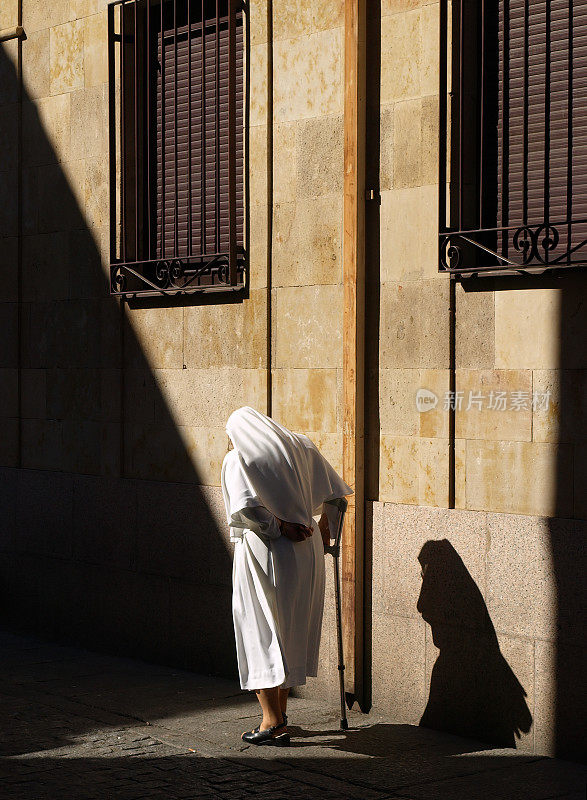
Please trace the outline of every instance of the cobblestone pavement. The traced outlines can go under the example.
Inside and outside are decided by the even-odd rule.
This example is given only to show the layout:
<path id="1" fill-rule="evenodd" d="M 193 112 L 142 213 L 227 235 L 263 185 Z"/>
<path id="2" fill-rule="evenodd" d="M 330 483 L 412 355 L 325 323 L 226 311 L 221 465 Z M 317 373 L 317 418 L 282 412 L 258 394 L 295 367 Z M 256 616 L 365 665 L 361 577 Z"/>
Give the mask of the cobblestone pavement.
<path id="1" fill-rule="evenodd" d="M 362 800 L 466 800 L 584 800 L 586 770 L 578 765 L 505 750 L 490 749 L 478 743 L 353 711 L 349 712 L 350 730 L 340 732 L 336 713 L 319 703 L 292 697 L 288 711 L 292 741 L 291 748 L 250 747 L 239 739 L 240 732 L 258 723 L 257 701 L 252 693 L 242 692 L 235 683 L 125 659 L 120 659 L 0 633 L 0 800 L 135 800 L 151 798 L 230 799 L 258 797 L 268 800 L 345 800 L 353 797 Z"/>

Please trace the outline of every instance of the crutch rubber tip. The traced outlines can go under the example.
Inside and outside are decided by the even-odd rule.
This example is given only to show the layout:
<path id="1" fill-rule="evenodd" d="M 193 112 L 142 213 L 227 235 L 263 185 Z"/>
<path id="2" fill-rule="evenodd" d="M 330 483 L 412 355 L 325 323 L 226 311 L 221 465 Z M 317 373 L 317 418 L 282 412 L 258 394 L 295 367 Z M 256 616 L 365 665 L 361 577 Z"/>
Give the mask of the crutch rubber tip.
<path id="1" fill-rule="evenodd" d="M 347 730 L 348 728 L 348 721 L 345 719 L 341 719 L 341 721 L 340 726 L 341 730 Z"/>

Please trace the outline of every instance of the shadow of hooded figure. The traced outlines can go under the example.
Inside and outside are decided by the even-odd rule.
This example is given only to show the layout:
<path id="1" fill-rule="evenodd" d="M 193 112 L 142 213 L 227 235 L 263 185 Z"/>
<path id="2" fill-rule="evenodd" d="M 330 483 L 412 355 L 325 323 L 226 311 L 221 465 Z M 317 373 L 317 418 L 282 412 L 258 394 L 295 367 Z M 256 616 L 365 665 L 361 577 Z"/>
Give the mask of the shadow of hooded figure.
<path id="1" fill-rule="evenodd" d="M 501 652 L 495 631 L 482 595 L 458 553 L 447 539 L 426 542 L 418 556 L 422 569 L 422 585 L 417 607 L 423 618 L 431 627 L 434 644 L 440 651 L 431 674 L 429 699 L 419 725 L 514 748 L 515 740 L 530 730 L 532 718 L 525 699 L 526 693 Z"/>

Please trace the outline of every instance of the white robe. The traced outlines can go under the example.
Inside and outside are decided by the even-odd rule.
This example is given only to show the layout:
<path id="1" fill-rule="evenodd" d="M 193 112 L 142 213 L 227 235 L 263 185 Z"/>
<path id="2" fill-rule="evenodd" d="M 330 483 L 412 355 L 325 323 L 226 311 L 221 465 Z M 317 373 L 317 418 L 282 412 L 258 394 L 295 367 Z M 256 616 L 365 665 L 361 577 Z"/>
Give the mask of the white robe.
<path id="1" fill-rule="evenodd" d="M 245 528 L 242 537 L 236 539 L 233 566 L 233 592 L 232 607 L 239 673 L 241 688 L 251 690 L 276 686 L 291 687 L 305 684 L 307 676 L 317 676 L 324 602 L 325 578 L 324 554 L 321 535 L 317 525 L 313 522 L 314 534 L 302 542 L 294 542 L 279 533 L 279 529 L 274 517 L 262 507 L 248 510 L 259 517 L 270 516 L 274 522 L 269 527 L 269 537 L 265 526 L 257 525 L 249 512 L 249 527 Z"/>
<path id="2" fill-rule="evenodd" d="M 307 437 L 289 431 L 253 409 L 245 408 L 232 414 L 226 429 L 236 447 L 225 456 L 222 468 L 222 488 L 235 551 L 233 565 L 233 618 L 241 688 L 251 690 L 278 686 L 289 687 L 305 684 L 307 676 L 317 675 L 324 602 L 325 576 L 324 553 L 321 534 L 312 516 L 327 511 L 332 530 L 337 511 L 326 501 L 352 493 L 350 488 L 339 477 Z M 280 533 L 277 518 L 312 526 L 313 534 L 302 542 L 294 542 Z"/>

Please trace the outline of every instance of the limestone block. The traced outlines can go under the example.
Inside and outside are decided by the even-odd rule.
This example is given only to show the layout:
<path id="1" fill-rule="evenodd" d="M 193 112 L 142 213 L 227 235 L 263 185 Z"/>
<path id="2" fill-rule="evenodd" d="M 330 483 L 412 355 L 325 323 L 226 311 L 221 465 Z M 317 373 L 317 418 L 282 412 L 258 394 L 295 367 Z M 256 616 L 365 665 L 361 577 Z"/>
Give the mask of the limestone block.
<path id="1" fill-rule="evenodd" d="M 344 4 L 343 0 L 316 0 L 316 2 L 309 3 L 309 10 L 311 15 L 312 29 L 318 31 L 338 27 L 344 27 Z M 306 14 L 308 13 L 308 9 L 306 9 Z"/>
<path id="2" fill-rule="evenodd" d="M 47 371 L 43 369 L 21 369 L 21 413 L 23 418 L 35 418 L 44 419 L 47 415 L 47 406 L 46 402 L 47 392 Z"/>
<path id="3" fill-rule="evenodd" d="M 494 307 L 495 293 L 491 291 L 466 291 L 461 283 L 456 284 L 456 365 L 463 368 L 492 369 L 494 365 L 495 353 L 495 311 Z"/>
<path id="4" fill-rule="evenodd" d="M 3 107 L 0 117 L 0 152 L 2 156 L 0 163 L 0 169 L 4 170 L 9 167 L 9 159 L 16 157 L 17 147 L 18 125 L 18 104 L 13 104 Z"/>
<path id="5" fill-rule="evenodd" d="M 72 192 L 66 176 L 60 165 L 46 165 L 38 168 L 38 194 L 37 198 L 38 216 L 38 229 L 40 233 L 44 233 L 67 230 L 82 227 L 84 222 L 77 200 Z"/>
<path id="6" fill-rule="evenodd" d="M 21 465 L 26 469 L 55 470 L 63 470 L 66 466 L 63 452 L 62 437 L 61 433 L 62 421 L 58 420 L 24 419 L 21 422 Z"/>
<path id="7" fill-rule="evenodd" d="M 7 467 L 15 467 L 19 466 L 19 421 L 15 418 L 5 418 L 0 421 L 0 466 Z"/>
<path id="8" fill-rule="evenodd" d="M 134 335 L 124 337 L 127 348 L 125 355 L 126 363 L 140 366 L 147 362 L 151 368 L 175 368 L 181 370 L 183 366 L 183 309 L 179 307 L 164 308 L 128 309 L 126 314 Z"/>
<path id="9" fill-rule="evenodd" d="M 540 369 L 557 369 L 560 360 L 561 302 L 561 289 L 533 289 L 531 290 L 513 290 L 497 292 L 495 296 L 495 363 L 497 368 Z"/>
<path id="10" fill-rule="evenodd" d="M 267 281 L 267 243 L 268 209 L 266 205 L 251 205 L 249 212 L 249 240 L 248 244 L 249 248 L 250 285 L 251 289 L 256 289 L 266 287 Z"/>
<path id="11" fill-rule="evenodd" d="M 449 446 L 448 439 L 432 438 L 420 438 L 418 442 L 418 492 L 419 504 L 433 506 L 448 507 L 448 462 Z"/>
<path id="12" fill-rule="evenodd" d="M 18 475 L 17 484 L 17 505 L 16 509 L 17 535 L 16 543 L 18 551 L 63 557 L 71 557 L 71 541 L 73 494 L 72 477 L 52 472 L 21 470 Z"/>
<path id="13" fill-rule="evenodd" d="M 466 496 L 466 440 L 456 439 L 455 442 L 455 508 L 464 509 L 467 507 Z"/>
<path id="14" fill-rule="evenodd" d="M 5 199 L 0 205 L 0 231 L 3 237 L 17 236 L 17 206 L 16 199 L 18 196 L 17 189 L 18 183 L 16 170 L 9 170 L 11 171 L 0 172 L 0 197 Z"/>
<path id="15" fill-rule="evenodd" d="M 496 629 L 507 634 L 552 640 L 557 637 L 557 577 L 552 555 L 552 540 L 553 526 L 557 528 L 557 538 L 564 534 L 570 541 L 574 528 L 572 520 L 549 520 L 544 518 L 490 513 L 487 518 L 490 546 L 488 552 L 488 604 Z M 513 540 L 516 546 L 512 547 Z"/>
<path id="16" fill-rule="evenodd" d="M 437 276 L 437 233 L 438 190 L 436 186 L 420 186 L 381 192 L 381 278 L 383 282 L 413 280 L 426 276 Z"/>
<path id="17" fill-rule="evenodd" d="M 108 64 L 107 17 L 106 13 L 99 13 L 86 18 L 84 22 L 84 50 L 83 54 L 84 64 L 84 87 L 88 87 L 108 83 Z"/>
<path id="18" fill-rule="evenodd" d="M 381 288 L 381 364 L 390 367 L 413 368 L 417 366 L 428 369 L 448 369 L 448 282 L 438 278 L 419 282 L 393 283 L 383 284 Z"/>
<path id="19" fill-rule="evenodd" d="M 422 49 L 421 53 L 420 76 L 420 88 L 423 95 L 432 95 L 438 93 L 439 81 L 439 3 L 424 5 L 420 11 L 420 33 Z"/>
<path id="20" fill-rule="evenodd" d="M 78 19 L 86 17 L 96 14 L 107 7 L 109 0 L 69 0 L 71 7 L 71 11 L 74 15 L 74 17 Z"/>
<path id="21" fill-rule="evenodd" d="M 395 117 L 394 113 L 395 105 L 380 105 L 380 169 L 379 186 L 381 192 L 386 191 L 391 189 L 393 185 L 393 172 L 395 160 L 394 157 L 394 125 Z"/>
<path id="22" fill-rule="evenodd" d="M 138 531 L 136 485 L 133 481 L 124 481 L 76 475 L 73 479 L 73 519 L 74 523 L 73 554 L 76 559 L 89 563 L 110 565 L 125 569 L 135 569 L 136 540 Z"/>
<path id="23" fill-rule="evenodd" d="M 557 749 L 557 688 L 559 684 L 559 672 L 557 660 L 557 645 L 553 641 L 535 641 L 535 712 L 534 716 L 535 742 L 536 752 L 554 756 Z"/>
<path id="24" fill-rule="evenodd" d="M 253 407 L 265 413 L 267 409 L 267 396 L 268 384 L 267 369 L 244 369 L 240 371 L 239 384 L 236 388 L 236 392 L 232 399 L 232 405 L 229 410 L 231 412 L 237 408 L 246 405 Z"/>
<path id="25" fill-rule="evenodd" d="M 392 708 L 395 722 L 411 724 L 418 724 L 426 703 L 425 666 L 425 627 L 422 621 L 375 613 L 373 617 L 373 644 L 372 691 L 374 708 Z M 389 654 L 393 654 L 393 658 L 388 658 Z"/>
<path id="26" fill-rule="evenodd" d="M 311 18 L 308 10 L 303 3 L 298 0 L 278 0 L 273 7 L 273 32 L 275 41 L 308 35 L 311 31 Z"/>
<path id="27" fill-rule="evenodd" d="M 33 32 L 26 26 L 27 37 L 23 44 L 22 70 L 24 86 L 27 96 L 30 100 L 46 97 L 50 94 L 50 34 L 48 28 Z"/>
<path id="28" fill-rule="evenodd" d="M 53 361 L 55 366 L 67 368 L 76 367 L 93 367 L 99 365 L 101 352 L 101 338 L 98 332 L 100 328 L 100 301 L 69 300 L 54 303 L 52 325 L 54 329 L 52 346 L 54 351 Z"/>
<path id="29" fill-rule="evenodd" d="M 422 95 L 420 73 L 422 66 L 422 44 L 420 28 L 420 11 L 416 9 L 405 13 L 383 16 L 381 22 L 381 101 L 384 104 Z"/>
<path id="30" fill-rule="evenodd" d="M 380 438 L 380 470 L 379 474 L 380 492 L 380 499 L 400 503 L 408 503 L 417 504 L 419 499 L 419 440 L 415 438 L 406 436 L 402 437 L 382 434 Z"/>
<path id="31" fill-rule="evenodd" d="M 274 48 L 274 117 L 278 122 L 332 114 L 341 114 L 343 110 L 343 87 L 342 83 L 343 53 L 342 32 L 340 28 L 334 28 L 297 39 L 285 39 L 276 42 Z"/>
<path id="32" fill-rule="evenodd" d="M 75 206 L 76 214 L 76 222 L 79 222 L 78 229 L 86 226 L 85 214 L 87 159 L 78 159 L 74 160 L 61 162 L 60 166 L 66 181 L 66 186 L 64 182 L 62 191 L 67 193 L 70 204 Z"/>
<path id="33" fill-rule="evenodd" d="M 18 20 L 18 0 L 5 0 L 0 9 L 0 29 L 12 27 L 16 25 Z"/>
<path id="34" fill-rule="evenodd" d="M 35 168 L 29 169 L 24 168 L 22 172 L 23 177 L 22 190 L 23 226 L 23 233 L 38 233 L 38 213 L 39 209 L 38 186 L 38 169 Z M 3 182 L 2 174 L 0 174 L 0 183 Z M 2 229 L 4 234 L 7 235 L 3 228 Z"/>
<path id="35" fill-rule="evenodd" d="M 200 483 L 200 477 L 196 472 L 187 452 L 183 439 L 179 432 L 177 423 L 170 424 L 168 415 L 162 417 L 164 425 L 159 420 L 154 424 L 141 425 L 133 423 L 125 424 L 123 433 L 124 437 L 124 476 L 159 481 L 173 481 L 191 483 Z"/>
<path id="36" fill-rule="evenodd" d="M 101 424 L 101 451 L 100 474 L 105 476 L 120 477 L 122 473 L 121 466 L 121 451 L 122 425 L 119 423 L 106 422 Z"/>
<path id="37" fill-rule="evenodd" d="M 108 142 L 108 117 L 107 94 L 103 86 L 96 86 L 73 92 L 71 96 L 71 131 L 72 129 L 70 159 L 104 159 L 107 152 Z"/>
<path id="38" fill-rule="evenodd" d="M 266 290 L 254 288 L 242 303 L 220 304 L 185 307 L 185 329 L 184 362 L 188 367 L 203 368 L 218 366 L 234 366 L 242 368 L 261 368 L 265 366 L 267 353 L 266 336 L 267 315 L 266 306 Z"/>
<path id="39" fill-rule="evenodd" d="M 65 299 L 69 296 L 69 277 L 63 255 L 67 253 L 67 232 L 57 232 L 23 237 L 22 256 L 22 297 L 24 301 L 41 301 Z"/>
<path id="40" fill-rule="evenodd" d="M 258 125 L 251 128 L 249 134 L 249 169 L 250 199 L 252 204 L 267 204 L 267 125 Z"/>
<path id="41" fill-rule="evenodd" d="M 311 197 L 338 192 L 342 192 L 344 167 L 343 156 L 343 116 L 330 116 L 298 121 L 297 127 L 296 150 L 297 180 L 297 193 L 299 197 Z"/>
<path id="42" fill-rule="evenodd" d="M 38 0 L 23 0 L 22 10 L 23 24 L 27 33 L 47 28 L 52 28 L 70 20 L 74 18 L 73 10 L 71 0 L 53 0 L 49 3 L 39 3 Z"/>
<path id="43" fill-rule="evenodd" d="M 467 507 L 473 509 L 548 516 L 572 516 L 572 445 L 534 442 L 510 442 L 468 440 L 466 455 L 466 485 Z"/>
<path id="44" fill-rule="evenodd" d="M 16 68 L 18 56 L 18 44 L 17 40 L 11 40 L 2 43 L 2 54 L 4 58 L 0 59 L 0 106 L 11 105 L 18 102 L 18 93 L 17 88 L 18 84 L 16 76 Z"/>
<path id="45" fill-rule="evenodd" d="M 298 148 L 296 142 L 298 123 L 294 121 L 274 124 L 273 129 L 273 196 L 275 204 L 280 204 L 295 200 L 298 194 L 297 179 L 297 160 Z"/>
<path id="46" fill-rule="evenodd" d="M 251 46 L 250 51 L 250 74 L 249 97 L 249 126 L 263 125 L 267 124 L 267 78 L 268 72 L 267 43 Z"/>
<path id="47" fill-rule="evenodd" d="M 0 367 L 6 368 L 17 367 L 18 363 L 18 307 L 16 303 L 0 303 L 0 323 L 2 330 L 2 337 L 0 337 Z"/>
<path id="48" fill-rule="evenodd" d="M 155 420 L 162 420 L 165 425 L 181 425 L 211 428 L 223 428 L 230 413 L 243 402 L 239 402 L 243 379 L 242 371 L 227 367 L 212 367 L 208 369 L 154 369 L 154 376 L 158 390 L 155 396 Z"/>
<path id="49" fill-rule="evenodd" d="M 23 163 L 27 166 L 31 166 L 54 163 L 68 157 L 70 146 L 70 94 L 62 94 L 39 99 L 36 103 L 24 103 L 23 108 Z"/>
<path id="50" fill-rule="evenodd" d="M 107 159 L 87 159 L 86 164 L 85 187 L 85 220 L 90 227 L 103 229 L 109 223 L 109 182 L 108 178 L 109 172 Z"/>
<path id="51" fill-rule="evenodd" d="M 178 429 L 185 445 L 187 453 L 200 479 L 201 485 L 220 486 L 220 481 L 222 462 L 225 455 L 228 450 L 228 441 L 225 428 L 209 429 L 192 426 L 183 426 Z"/>
<path id="52" fill-rule="evenodd" d="M 255 2 L 249 4 L 249 13 L 248 18 L 250 37 L 250 42 L 251 46 L 262 44 L 267 42 L 267 0 L 255 0 Z"/>
<path id="53" fill-rule="evenodd" d="M 456 391 L 463 394 L 456 398 L 455 426 L 457 438 L 468 439 L 531 441 L 532 435 L 532 374 L 530 370 L 474 370 L 458 369 L 456 376 Z M 500 398 L 505 402 L 503 408 Z"/>
<path id="54" fill-rule="evenodd" d="M 587 451 L 583 443 L 573 445 L 573 452 L 574 462 L 573 466 L 574 488 L 574 516 L 581 519 L 587 519 L 587 492 L 584 490 L 587 485 Z"/>
<path id="55" fill-rule="evenodd" d="M 18 407 L 18 370 L 13 368 L 2 368 L 0 371 L 0 417 L 18 417 L 19 410 Z"/>
<path id="56" fill-rule="evenodd" d="M 380 429 L 382 433 L 406 436 L 417 436 L 419 429 L 419 414 L 416 407 L 416 394 L 420 386 L 420 371 L 416 369 L 381 369 L 379 373 L 379 405 Z"/>
<path id="57" fill-rule="evenodd" d="M 0 288 L 0 303 L 15 301 L 18 299 L 18 280 L 17 276 L 18 268 L 18 241 L 17 237 L 4 237 L 0 239 L 0 273 L 3 277 L 3 284 Z"/>
<path id="58" fill-rule="evenodd" d="M 394 156 L 393 183 L 394 189 L 433 184 L 438 181 L 438 159 L 437 152 L 438 130 L 438 98 L 433 96 L 403 101 L 395 104 L 393 130 L 394 134 L 393 151 Z"/>
<path id="59" fill-rule="evenodd" d="M 419 388 L 426 389 L 434 393 L 438 399 L 437 405 L 433 408 L 418 413 L 418 435 L 425 438 L 448 438 L 448 421 L 449 415 L 448 410 L 444 408 L 444 400 L 449 384 L 449 370 L 421 369 L 419 373 Z"/>
<path id="60" fill-rule="evenodd" d="M 386 16 L 391 14 L 400 13 L 413 10 L 429 3 L 431 0 L 382 0 L 381 5 L 381 15 Z"/>
<path id="61" fill-rule="evenodd" d="M 277 291 L 277 301 L 275 310 L 277 322 L 277 334 L 275 343 L 277 367 L 298 368 L 336 368 L 342 364 L 342 286 L 321 285 L 315 286 L 285 287 Z"/>
<path id="62" fill-rule="evenodd" d="M 122 375 L 120 369 L 112 368 L 101 368 L 100 371 L 100 409 L 99 416 L 102 421 L 109 422 L 120 422 L 121 416 L 121 387 Z"/>
<path id="63" fill-rule="evenodd" d="M 296 202 L 279 204 L 274 207 L 273 232 L 273 264 L 272 281 L 274 286 L 305 286 L 341 282 L 342 256 L 342 195 L 338 194 L 309 199 L 301 199 Z"/>
<path id="64" fill-rule="evenodd" d="M 56 369 L 48 371 L 46 379 L 47 413 L 49 418 L 85 420 L 91 419 L 96 420 L 100 417 L 100 370 L 93 368 L 85 369 Z"/>
<path id="65" fill-rule="evenodd" d="M 83 87 L 84 83 L 83 53 L 84 45 L 84 24 L 80 21 L 75 20 L 63 23 L 50 28 L 50 90 L 52 94 L 58 94 Z"/>
<path id="66" fill-rule="evenodd" d="M 151 371 L 147 369 L 130 369 L 126 368 L 122 376 L 124 397 L 123 402 L 123 413 L 125 422 L 143 423 L 147 424 L 155 422 L 155 399 L 158 393 L 158 387 Z"/>
<path id="67" fill-rule="evenodd" d="M 342 476 L 342 435 L 340 432 L 334 433 L 325 433 L 321 431 L 310 431 L 304 430 L 303 433 L 309 437 L 329 463 L 330 463 L 337 473 Z"/>
<path id="68" fill-rule="evenodd" d="M 276 369 L 273 374 L 273 416 L 278 422 L 295 431 L 318 431 L 335 433 L 337 429 L 336 406 L 336 369 Z"/>
<path id="69" fill-rule="evenodd" d="M 380 513 L 374 517 L 373 534 L 373 585 L 377 590 L 373 597 L 373 610 L 420 620 L 422 613 L 431 622 L 459 624 L 471 628 L 480 628 L 485 622 L 479 611 L 463 605 L 456 580 L 462 567 L 459 559 L 482 596 L 486 597 L 486 515 L 482 513 L 393 503 L 379 503 Z M 452 555 L 452 563 L 429 565 L 423 577 L 418 555 L 426 542 L 447 540 L 456 553 L 449 548 L 447 558 Z"/>
<path id="70" fill-rule="evenodd" d="M 121 337 L 120 333 L 122 316 L 120 306 L 120 301 L 107 297 L 99 301 L 99 317 L 100 343 L 99 364 L 103 367 L 122 367 Z"/>
<path id="71" fill-rule="evenodd" d="M 102 237 L 102 231 L 82 229 L 70 231 L 67 235 L 68 264 L 72 265 L 68 278 L 68 289 L 70 298 L 88 299 L 103 298 L 108 292 L 106 276 L 103 271 L 98 244 L 94 236 Z"/>

